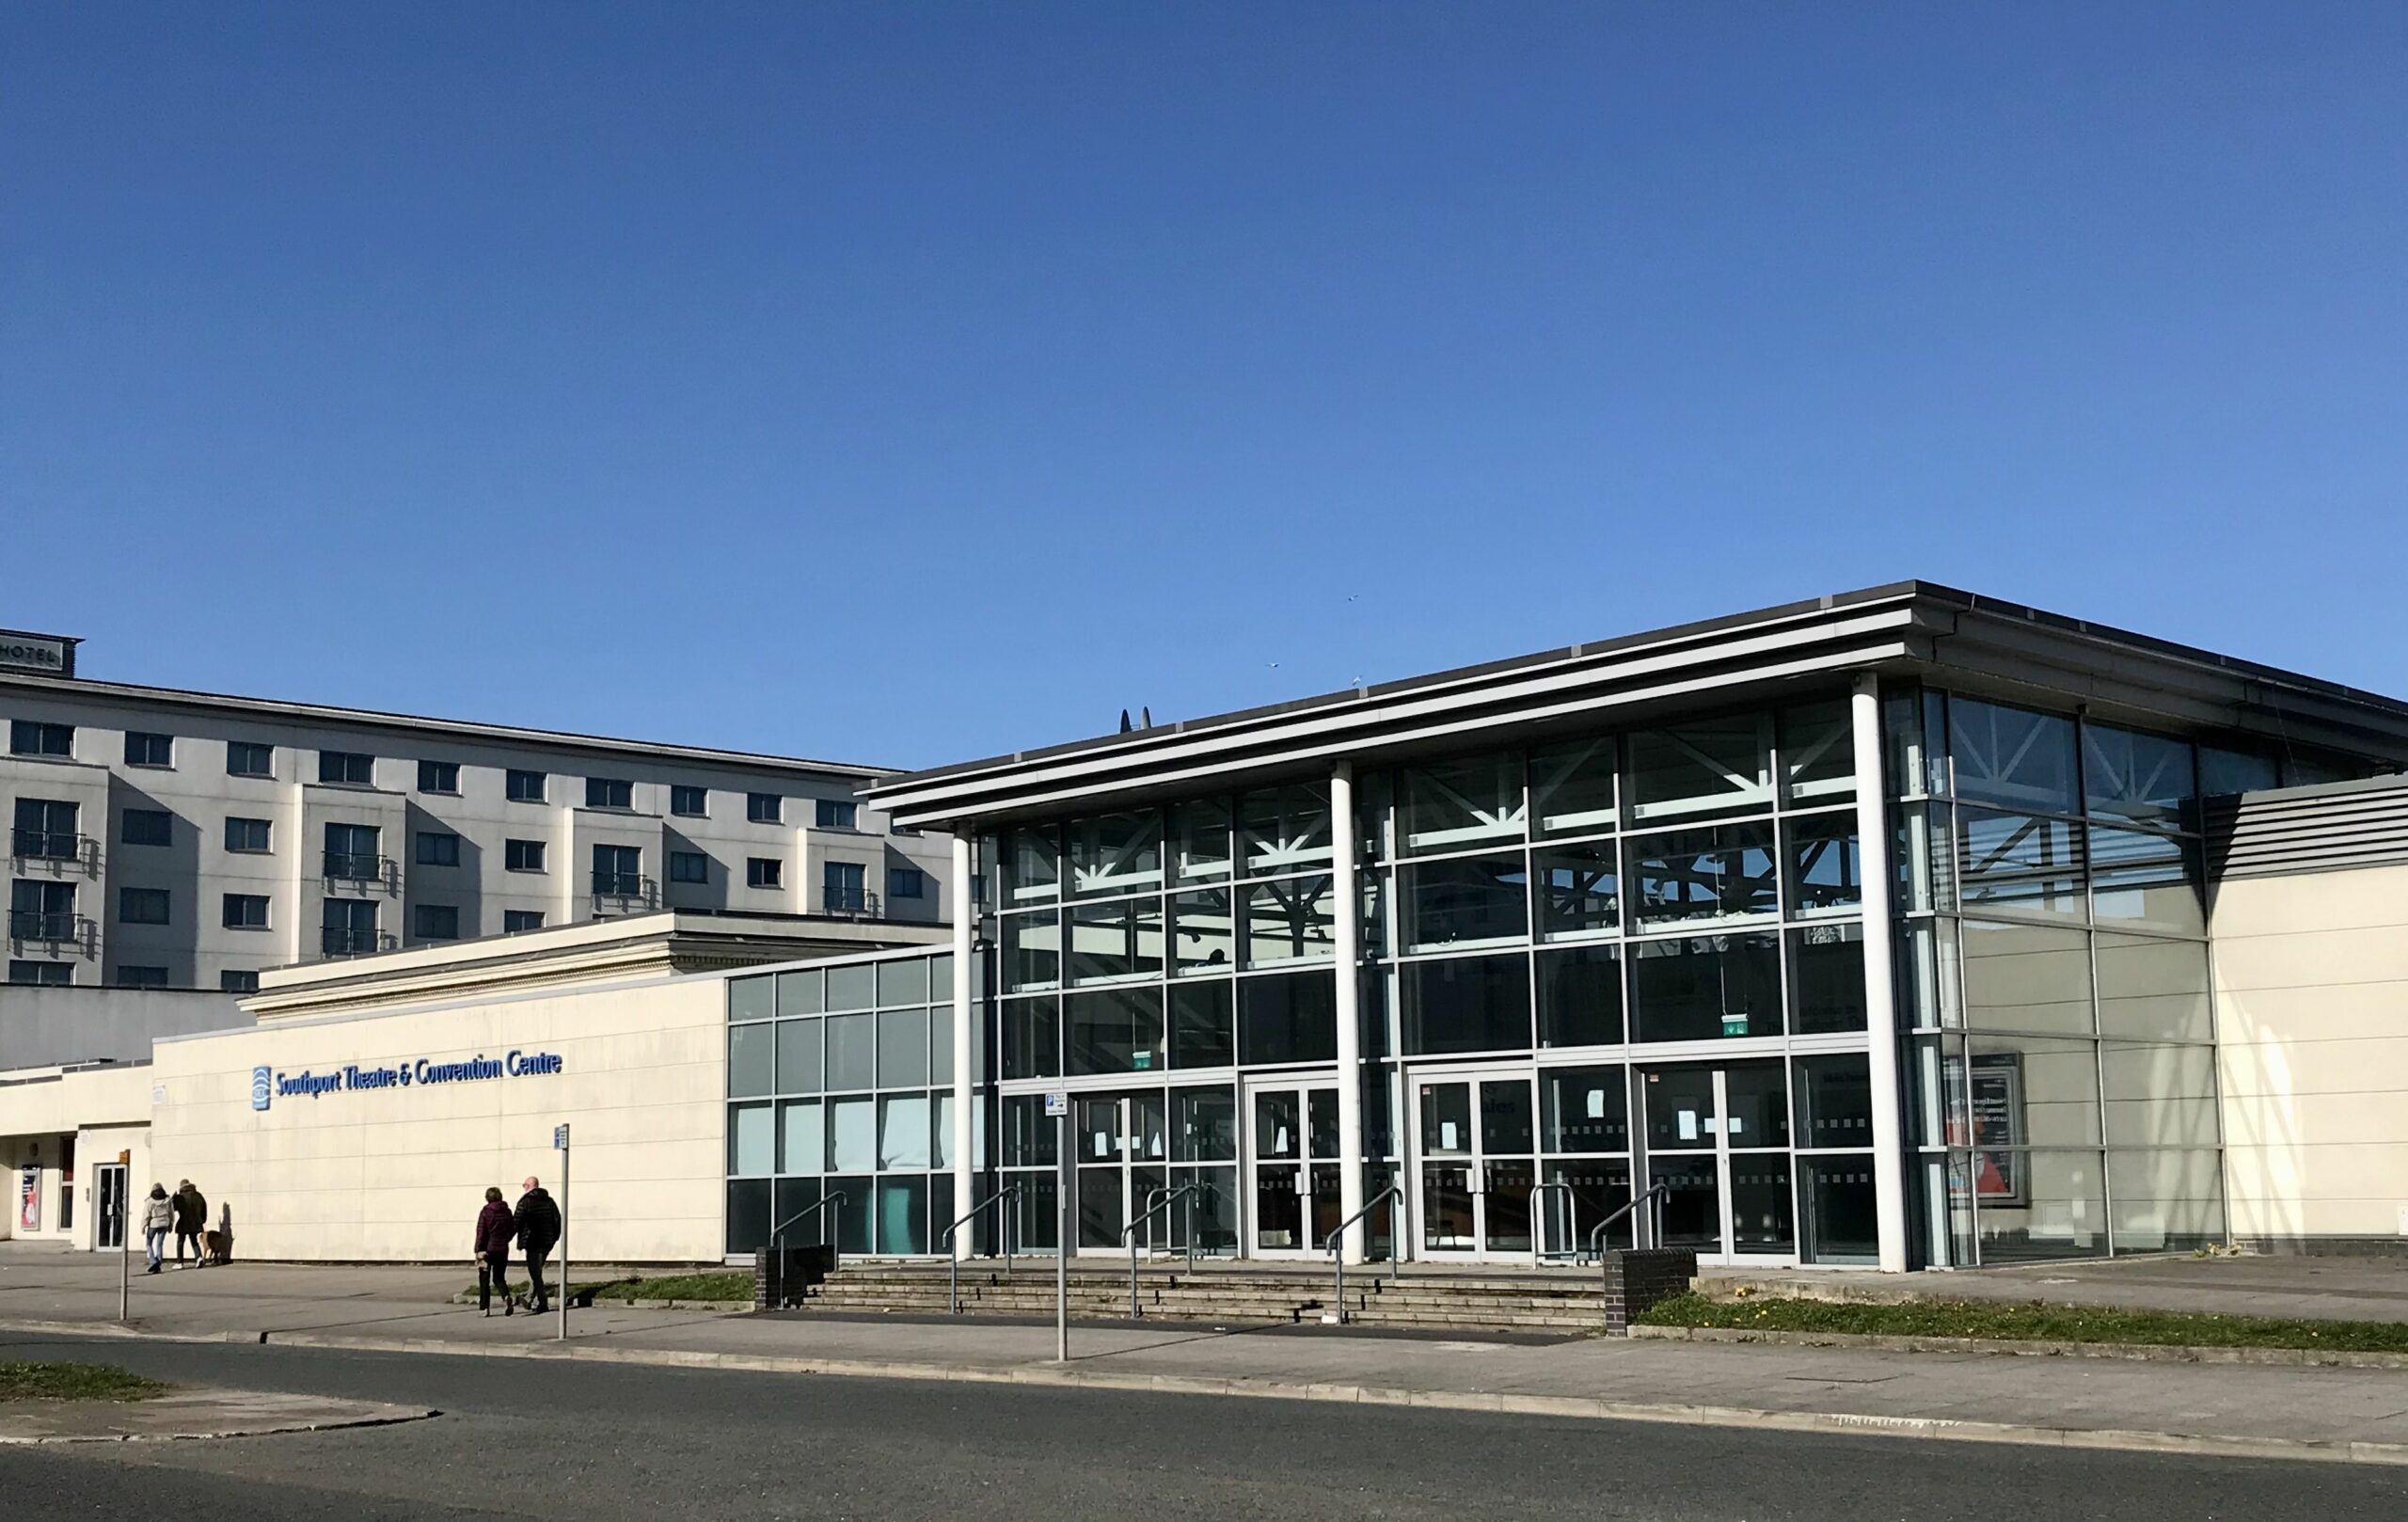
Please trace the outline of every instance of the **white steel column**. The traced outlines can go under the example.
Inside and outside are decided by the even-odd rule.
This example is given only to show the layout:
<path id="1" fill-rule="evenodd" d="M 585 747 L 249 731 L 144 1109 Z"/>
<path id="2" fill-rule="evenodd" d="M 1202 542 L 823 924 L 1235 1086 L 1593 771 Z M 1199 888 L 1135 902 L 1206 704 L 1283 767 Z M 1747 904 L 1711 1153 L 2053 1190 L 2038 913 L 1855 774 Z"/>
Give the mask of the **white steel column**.
<path id="1" fill-rule="evenodd" d="M 953 1084 L 954 1111 L 951 1142 L 955 1199 L 953 1214 L 958 1216 L 975 1206 L 976 1171 L 974 1158 L 975 1086 L 973 1076 L 975 1003 L 973 992 L 977 907 L 973 896 L 974 848 L 972 837 L 957 831 L 952 839 L 951 881 L 940 887 L 951 895 L 954 963 L 952 984 Z M 955 1235 L 955 1257 L 973 1256 L 982 1223 L 973 1222 Z"/>
<path id="2" fill-rule="evenodd" d="M 1860 867 L 1862 889 L 1862 945 L 1868 1036 L 1868 1057 L 1879 1269 L 1899 1273 L 1908 1267 L 1908 1232 L 1905 1186 L 1905 1149 L 1894 991 L 1896 975 L 1893 947 L 1893 916 L 1880 706 L 1877 677 L 1870 674 L 1858 676 L 1851 700 Z"/>
<path id="3" fill-rule="evenodd" d="M 1364 1204 L 1363 1170 L 1365 1164 L 1359 998 L 1362 911 L 1357 857 L 1356 824 L 1351 763 L 1336 763 L 1330 783 L 1336 910 L 1336 1045 L 1341 1217 L 1348 1220 L 1340 1249 L 1346 1262 L 1364 1260 L 1365 1224 L 1356 1218 Z M 1308 1245 L 1317 1252 L 1323 1245 L 1316 1241 Z"/>

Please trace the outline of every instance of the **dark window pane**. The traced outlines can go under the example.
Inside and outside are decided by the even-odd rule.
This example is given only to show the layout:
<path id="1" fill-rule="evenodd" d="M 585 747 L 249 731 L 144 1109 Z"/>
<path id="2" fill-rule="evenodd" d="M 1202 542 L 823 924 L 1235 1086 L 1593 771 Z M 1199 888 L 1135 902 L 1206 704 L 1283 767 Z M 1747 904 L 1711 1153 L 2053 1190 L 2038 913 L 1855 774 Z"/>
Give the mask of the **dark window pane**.
<path id="1" fill-rule="evenodd" d="M 2083 738 L 2083 783 L 2089 812 L 2172 824 L 2197 789 L 2190 742 L 2085 721 L 2082 727 Z"/>
<path id="2" fill-rule="evenodd" d="M 1949 753 L 1955 795 L 1961 800 L 2045 812 L 2070 814 L 2080 812 L 2075 784 L 2075 724 L 2067 718 L 1952 695 L 1948 704 Z"/>
<path id="3" fill-rule="evenodd" d="M 1408 864 L 1399 868 L 1402 939 L 1408 951 L 1518 942 L 1528 938 L 1528 886 L 1524 856 L 1461 859 Z"/>
<path id="4" fill-rule="evenodd" d="M 1111 1073 L 1157 1070 L 1162 1066 L 1163 991 L 1156 988 L 1075 993 L 1065 997 L 1063 1013 L 1069 1038 L 1069 1071 L 1072 1074 Z"/>
<path id="5" fill-rule="evenodd" d="M 1224 977 L 1174 986 L 1169 991 L 1171 1064 L 1175 1068 L 1204 1068 L 1227 1066 L 1235 1061 L 1232 1016 L 1232 984 Z"/>
<path id="6" fill-rule="evenodd" d="M 1866 1023 L 1862 927 L 1853 923 L 1812 927 L 1789 931 L 1792 973 L 1796 984 L 1793 1032 L 1801 1035 L 1862 1031 Z"/>
<path id="7" fill-rule="evenodd" d="M 1326 959 L 1335 955 L 1336 896 L 1333 878 L 1323 875 L 1254 883 L 1244 890 L 1244 963 L 1250 967 L 1287 961 Z"/>
<path id="8" fill-rule="evenodd" d="M 1708 814 L 1768 810 L 1772 802 L 1768 715 L 1744 714 L 1685 725 L 1675 730 L 1639 733 L 1629 739 L 1634 820 L 1668 819 Z"/>
<path id="9" fill-rule="evenodd" d="M 1621 895 L 1616 848 L 1611 841 L 1591 846 L 1564 846 L 1539 851 L 1533 856 L 1537 874 L 1541 939 L 1551 939 L 1596 933 L 1612 933 L 1620 928 Z"/>
<path id="10" fill-rule="evenodd" d="M 1779 902 L 1773 850 L 1773 825 L 1767 821 L 1726 825 L 1633 838 L 1627 841 L 1636 918 L 1640 927 L 1778 913 Z"/>
<path id="11" fill-rule="evenodd" d="M 1781 715 L 1779 738 L 1788 800 L 1794 804 L 1803 806 L 1852 798 L 1855 792 L 1852 715 L 1847 698 L 1789 708 Z"/>
<path id="12" fill-rule="evenodd" d="M 1235 951 L 1235 933 L 1229 889 L 1218 888 L 1174 895 L 1170 900 L 1172 958 L 1175 975 L 1226 973 L 1232 969 Z"/>
<path id="13" fill-rule="evenodd" d="M 1054 996 L 1043 995 L 1032 998 L 1004 1000 L 1000 1010 L 1001 1077 L 1010 1079 L 1059 1076 L 1061 1062 L 1058 1001 Z"/>
<path id="14" fill-rule="evenodd" d="M 770 1229 L 771 1181 L 767 1179 L 730 1180 L 726 1186 L 726 1251 L 731 1254 L 756 1253 L 768 1245 Z"/>
<path id="15" fill-rule="evenodd" d="M 1782 822 L 1790 914 L 1799 916 L 1855 907 L 1863 901 L 1861 863 L 1854 813 L 1797 816 Z"/>
<path id="16" fill-rule="evenodd" d="M 1799 1159 L 1804 1258 L 1809 1263 L 1871 1265 L 1878 1263 L 1877 1222 L 1875 1202 L 1873 1157 L 1868 1155 L 1813 1157 Z"/>
<path id="17" fill-rule="evenodd" d="M 1868 1060 L 1861 1053 L 1798 1057 L 1795 1063 L 1798 1148 L 1816 1149 L 1871 1148 L 1874 1138 Z"/>
<path id="18" fill-rule="evenodd" d="M 1625 1153 L 1630 1147 L 1624 1069 L 1615 1065 L 1545 1070 L 1539 1074 L 1542 1098 L 1542 1149 L 1550 1153 Z"/>
<path id="19" fill-rule="evenodd" d="M 1634 1038 L 1641 1041 L 1710 1039 L 1781 1034 L 1782 1027 L 1780 956 L 1777 938 L 1769 932 L 1644 943 L 1633 947 Z"/>
<path id="20" fill-rule="evenodd" d="M 1405 963 L 1400 970 L 1403 987 L 1403 1047 L 1408 1054 L 1493 1051 L 1528 1051 L 1531 1045 L 1531 1018 L 1528 959 L 1520 954 Z"/>
<path id="21" fill-rule="evenodd" d="M 1331 814 L 1326 785 L 1319 784 L 1294 784 L 1243 795 L 1239 802 L 1244 872 L 1247 875 L 1269 875 L 1327 866 L 1332 857 Z"/>
<path id="22" fill-rule="evenodd" d="M 1621 946 L 1609 944 L 1577 946 L 1544 952 L 1537 957 L 1539 1043 L 1543 1048 L 1622 1043 L 1624 1034 Z"/>
<path id="23" fill-rule="evenodd" d="M 1061 978 L 1061 924 L 1058 912 L 1051 911 L 1001 916 L 1001 959 L 1006 991 L 1058 988 Z"/>
<path id="24" fill-rule="evenodd" d="M 1335 973 L 1328 970 L 1241 979 L 1238 991 L 1240 1061 L 1249 1065 L 1335 1060 L 1336 1052 Z"/>

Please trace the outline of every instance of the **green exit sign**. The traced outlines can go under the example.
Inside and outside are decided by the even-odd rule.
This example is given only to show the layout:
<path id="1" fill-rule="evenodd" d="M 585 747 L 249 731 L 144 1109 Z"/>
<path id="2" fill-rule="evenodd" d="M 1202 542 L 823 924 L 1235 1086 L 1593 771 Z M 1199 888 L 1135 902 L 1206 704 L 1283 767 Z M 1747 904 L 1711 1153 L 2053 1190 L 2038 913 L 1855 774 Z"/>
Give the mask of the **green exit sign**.
<path id="1" fill-rule="evenodd" d="M 1748 1034 L 1750 1018 L 1745 1011 L 1734 1013 L 1725 1013 L 1721 1018 L 1721 1034 L 1726 1037 L 1741 1037 Z"/>

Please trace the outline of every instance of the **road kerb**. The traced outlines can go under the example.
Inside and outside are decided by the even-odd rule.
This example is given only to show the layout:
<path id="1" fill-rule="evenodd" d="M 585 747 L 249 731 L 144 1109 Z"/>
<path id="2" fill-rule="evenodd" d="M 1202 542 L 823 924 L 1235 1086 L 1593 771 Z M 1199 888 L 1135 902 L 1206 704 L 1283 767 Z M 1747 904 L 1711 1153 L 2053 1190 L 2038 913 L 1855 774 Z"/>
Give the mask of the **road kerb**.
<path id="1" fill-rule="evenodd" d="M 2125 1361 L 2267 1367 L 2408 1370 L 2408 1354 L 2356 1352 L 2336 1350 L 2082 1342 L 2068 1340 L 2020 1340 L 1807 1331 L 1787 1329 L 1634 1324 L 1627 1331 L 1633 1339 L 1781 1346 L 1837 1347 L 1897 1352 L 1984 1353 L 2031 1356 L 2083 1357 Z"/>
<path id="2" fill-rule="evenodd" d="M 112 1328 L 110 1334 L 189 1342 L 236 1341 L 342 1351 L 559 1359 L 658 1367 L 986 1384 L 1000 1383 L 1091 1389 L 1414 1406 L 1574 1419 L 1601 1419 L 2242 1458 L 2408 1466 L 2408 1444 L 2111 1429 L 2066 1428 L 1872 1413 L 1793 1411 L 1704 1404 L 1627 1402 L 1598 1398 L 1116 1371 L 1047 1363 L 984 1366 L 841 1359 L 550 1342 L 487 1343 L 316 1333 L 160 1334 Z M 0 1329 L 89 1336 L 96 1328 L 74 1324 L 0 1322 Z"/>

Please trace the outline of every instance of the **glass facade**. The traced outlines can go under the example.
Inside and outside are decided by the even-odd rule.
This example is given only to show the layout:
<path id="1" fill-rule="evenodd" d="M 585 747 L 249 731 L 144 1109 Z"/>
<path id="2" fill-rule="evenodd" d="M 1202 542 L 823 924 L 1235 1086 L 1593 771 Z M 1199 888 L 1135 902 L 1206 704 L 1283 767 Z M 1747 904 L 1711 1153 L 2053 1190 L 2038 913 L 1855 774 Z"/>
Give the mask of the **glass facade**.
<path id="1" fill-rule="evenodd" d="M 1962 1265 L 2192 1248 L 2225 1240 L 2209 955 L 2197 802 L 2203 786 L 2271 785 L 2274 765 L 2226 748 L 1939 690 L 1901 690 L 1886 697 L 1899 918 L 1898 1023 L 1906 1044 L 1907 1129 L 1920 1260 Z"/>
<path id="2" fill-rule="evenodd" d="M 954 1217 L 953 954 L 949 951 L 880 954 L 728 979 L 726 1249 L 731 1255 L 752 1254 L 779 1234 L 789 1245 L 832 1241 L 846 1254 L 916 1255 L 942 1249 L 941 1235 Z"/>

